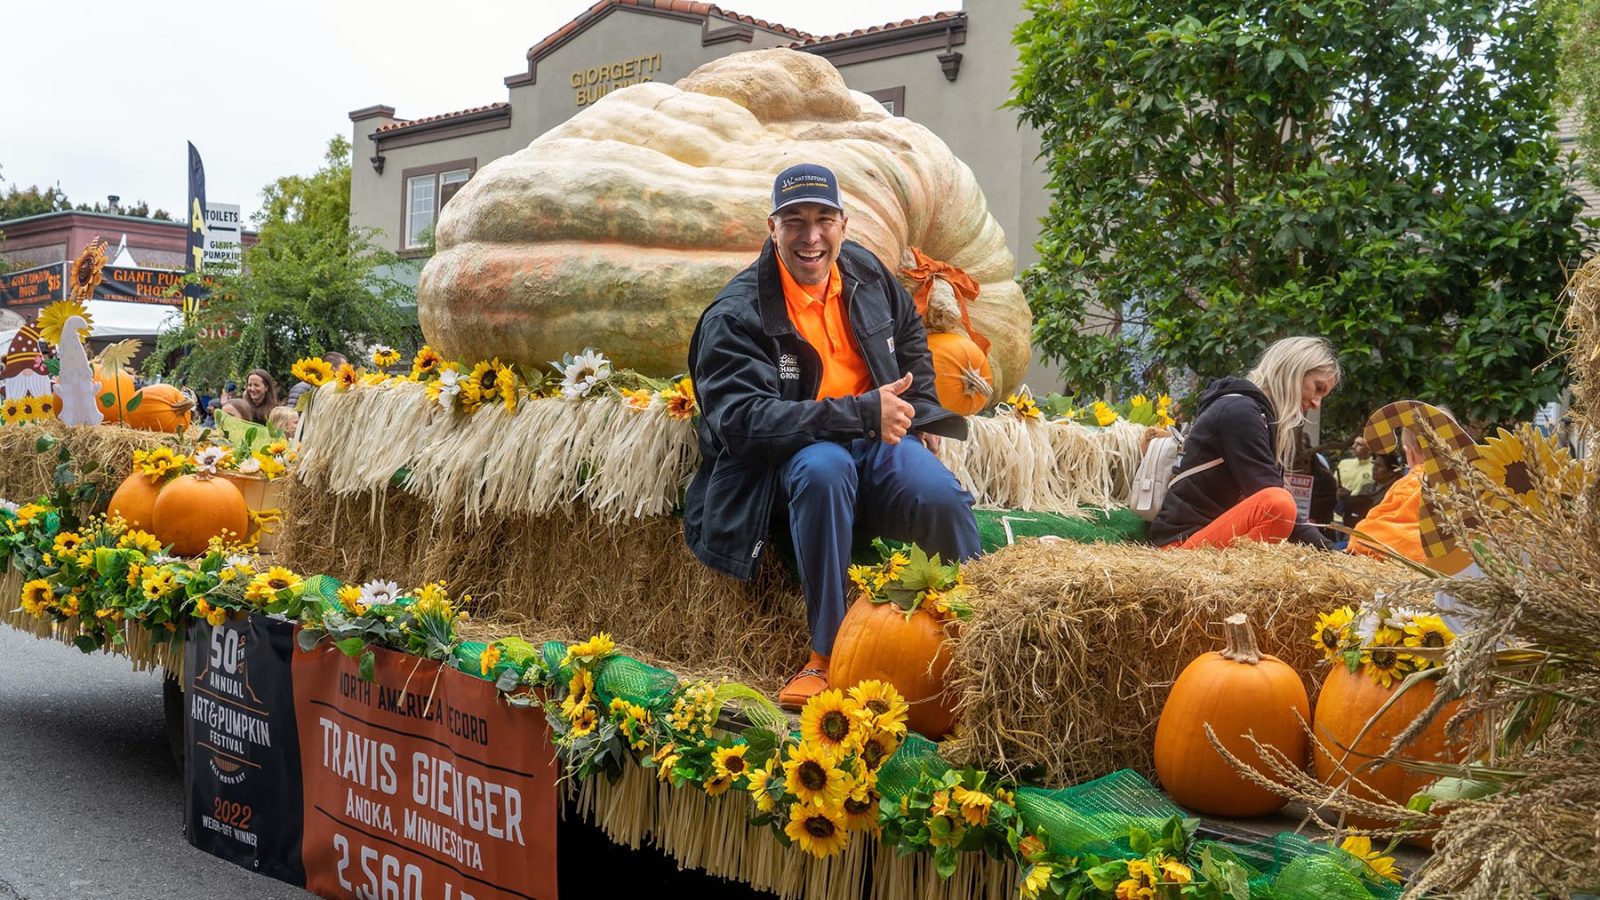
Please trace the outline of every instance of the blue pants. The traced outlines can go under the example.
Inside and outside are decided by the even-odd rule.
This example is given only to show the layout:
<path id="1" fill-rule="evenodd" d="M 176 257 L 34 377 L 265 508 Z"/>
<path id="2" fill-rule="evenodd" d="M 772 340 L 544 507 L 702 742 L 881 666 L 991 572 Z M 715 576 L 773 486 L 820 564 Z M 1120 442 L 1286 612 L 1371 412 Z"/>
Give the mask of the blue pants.
<path id="1" fill-rule="evenodd" d="M 813 650 L 822 655 L 831 655 L 834 638 L 851 599 L 845 591 L 854 533 L 915 543 L 931 555 L 937 552 L 944 561 L 969 560 L 982 552 L 972 507 L 974 500 L 941 462 L 918 441 L 909 436 L 893 446 L 875 440 L 857 439 L 847 444 L 819 442 L 797 452 L 779 468 L 778 479 L 788 501 L 788 519 L 807 608 Z"/>

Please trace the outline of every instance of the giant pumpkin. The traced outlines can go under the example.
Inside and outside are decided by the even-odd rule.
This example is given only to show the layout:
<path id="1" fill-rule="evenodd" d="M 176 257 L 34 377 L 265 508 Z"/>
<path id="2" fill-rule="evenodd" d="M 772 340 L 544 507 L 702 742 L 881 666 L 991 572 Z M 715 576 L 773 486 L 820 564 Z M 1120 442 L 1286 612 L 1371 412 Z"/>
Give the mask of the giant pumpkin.
<path id="1" fill-rule="evenodd" d="M 829 664 L 829 685 L 845 690 L 865 680 L 880 680 L 892 684 L 905 698 L 909 706 L 907 726 L 926 737 L 939 740 L 954 727 L 954 696 L 945 689 L 944 678 L 951 656 L 944 647 L 945 623 L 920 608 L 909 616 L 893 603 L 875 603 L 863 596 L 852 605 L 840 625 Z"/>
<path id="2" fill-rule="evenodd" d="M 132 428 L 169 433 L 186 429 L 189 425 L 194 404 L 190 398 L 177 388 L 169 384 L 148 385 L 137 392 L 137 402 L 126 403 L 123 415 L 123 422 Z"/>
<path id="3" fill-rule="evenodd" d="M 696 319 L 726 283 L 754 260 L 766 237 L 773 177 L 797 162 L 821 163 L 838 174 L 848 218 L 848 237 L 866 246 L 894 273 L 908 245 L 963 270 L 981 286 L 970 313 L 973 326 L 992 341 L 988 359 L 1002 396 L 1020 385 L 1030 356 L 1030 313 L 1015 279 L 1015 261 L 971 171 L 931 132 L 907 118 L 890 115 L 870 96 L 849 90 L 837 70 L 823 58 L 785 48 L 733 54 L 705 64 L 675 84 L 647 83 L 616 90 L 518 151 L 482 167 L 442 210 L 436 230 L 437 250 L 418 280 L 419 319 L 428 343 L 450 358 L 507 360 L 538 366 L 591 346 L 606 352 L 617 365 L 659 376 L 682 372 Z"/>
<path id="4" fill-rule="evenodd" d="M 1399 683 L 1384 688 L 1363 669 L 1352 674 L 1345 665 L 1335 664 L 1320 690 L 1314 714 L 1313 730 L 1317 738 L 1313 765 L 1318 779 L 1332 786 L 1345 784 L 1351 772 L 1371 790 L 1349 783 L 1352 795 L 1375 800 L 1375 794 L 1402 805 L 1414 794 L 1434 781 L 1437 776 L 1407 769 L 1392 763 L 1366 769 L 1362 767 L 1388 751 L 1395 738 L 1422 713 L 1435 697 L 1435 682 L 1421 681 L 1397 696 Z M 1459 707 L 1458 701 L 1447 704 L 1438 716 L 1399 754 L 1403 759 L 1435 763 L 1460 763 L 1464 748 L 1446 740 L 1445 725 Z M 1358 827 L 1380 827 L 1385 824 L 1366 816 L 1350 815 L 1346 818 Z M 1395 702 L 1368 728 L 1369 722 L 1392 697 Z"/>
<path id="5" fill-rule="evenodd" d="M 1299 675 L 1279 658 L 1261 653 L 1244 613 L 1225 619 L 1226 649 L 1204 654 L 1189 663 L 1172 686 L 1158 722 L 1155 744 L 1155 766 L 1164 789 L 1178 803 L 1202 814 L 1239 817 L 1264 815 L 1280 808 L 1286 799 L 1244 779 L 1211 744 L 1205 729 L 1209 725 L 1218 742 L 1237 758 L 1261 768 L 1260 756 L 1248 737 L 1280 752 L 1298 766 L 1303 765 L 1309 748 L 1301 723 L 1310 713 L 1309 698 Z"/>
<path id="6" fill-rule="evenodd" d="M 108 373 L 97 364 L 92 371 L 96 382 L 95 393 L 96 401 L 105 423 L 121 422 L 125 420 L 125 408 L 138 391 L 131 374 L 119 367 L 114 372 Z"/>

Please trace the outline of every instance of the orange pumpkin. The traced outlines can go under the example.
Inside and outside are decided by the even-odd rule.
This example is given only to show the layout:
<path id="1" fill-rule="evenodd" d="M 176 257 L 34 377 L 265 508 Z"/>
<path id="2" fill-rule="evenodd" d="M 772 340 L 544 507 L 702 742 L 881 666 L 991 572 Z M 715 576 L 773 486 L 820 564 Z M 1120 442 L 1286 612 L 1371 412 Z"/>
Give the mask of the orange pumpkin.
<path id="1" fill-rule="evenodd" d="M 109 502 L 107 515 L 119 515 L 130 528 L 154 533 L 154 504 L 164 485 L 140 472 L 134 471 L 122 482 L 113 494 Z"/>
<path id="2" fill-rule="evenodd" d="M 164 544 L 170 544 L 175 555 L 188 557 L 199 556 L 206 551 L 211 538 L 229 533 L 237 540 L 242 540 L 247 532 L 249 519 L 246 503 L 238 489 L 225 479 L 212 477 L 203 472 L 176 478 L 161 491 L 153 506 L 153 533 Z"/>
<path id="3" fill-rule="evenodd" d="M 92 372 L 96 382 L 96 402 L 102 414 L 104 422 L 124 422 L 125 407 L 137 392 L 133 378 L 124 368 L 108 375 L 97 364 Z"/>
<path id="4" fill-rule="evenodd" d="M 1354 796 L 1374 799 L 1379 795 L 1402 805 L 1437 776 L 1408 770 L 1394 764 L 1363 768 L 1373 757 L 1386 753 L 1399 733 L 1409 726 L 1434 699 L 1434 681 L 1419 682 L 1404 692 L 1369 729 L 1368 722 L 1398 690 L 1399 682 L 1385 688 L 1363 670 L 1353 673 L 1344 665 L 1335 664 L 1323 685 L 1314 713 L 1313 728 L 1320 746 L 1315 747 L 1314 766 L 1318 779 L 1331 786 L 1343 785 L 1352 771 L 1370 790 L 1350 782 L 1347 786 Z M 1462 762 L 1465 748 L 1446 741 L 1445 726 L 1460 704 L 1453 701 L 1400 753 L 1403 758 L 1416 761 L 1451 763 Z M 1347 815 L 1347 820 L 1360 827 L 1377 827 L 1385 823 L 1368 817 Z"/>
<path id="5" fill-rule="evenodd" d="M 935 391 L 942 407 L 964 416 L 976 414 L 987 405 L 993 393 L 993 382 L 991 366 L 984 352 L 965 334 L 950 332 L 930 332 L 927 337 L 935 374 Z"/>
<path id="6" fill-rule="evenodd" d="M 1155 766 L 1163 787 L 1178 804 L 1207 815 L 1254 817 L 1280 809 L 1286 799 L 1244 779 L 1208 740 L 1205 727 L 1208 723 L 1223 747 L 1246 763 L 1260 765 L 1260 755 L 1246 735 L 1283 753 L 1298 765 L 1303 765 L 1310 743 L 1299 723 L 1310 715 L 1310 701 L 1299 674 L 1276 657 L 1261 653 L 1244 613 L 1225 619 L 1226 649 L 1203 654 L 1190 662 L 1174 683 L 1160 715 L 1155 741 Z"/>
<path id="7" fill-rule="evenodd" d="M 862 681 L 877 679 L 892 684 L 909 702 L 908 727 L 936 741 L 951 731 L 954 724 L 954 698 L 944 691 L 944 677 L 951 656 L 943 646 L 946 635 L 944 624 L 927 612 L 919 609 L 909 617 L 892 603 L 874 603 L 864 597 L 853 604 L 840 625 L 829 664 L 829 686 L 845 690 Z"/>
<path id="8" fill-rule="evenodd" d="M 147 385 L 135 393 L 136 401 L 125 404 L 123 421 L 132 428 L 169 433 L 188 428 L 194 401 L 171 384 Z"/>

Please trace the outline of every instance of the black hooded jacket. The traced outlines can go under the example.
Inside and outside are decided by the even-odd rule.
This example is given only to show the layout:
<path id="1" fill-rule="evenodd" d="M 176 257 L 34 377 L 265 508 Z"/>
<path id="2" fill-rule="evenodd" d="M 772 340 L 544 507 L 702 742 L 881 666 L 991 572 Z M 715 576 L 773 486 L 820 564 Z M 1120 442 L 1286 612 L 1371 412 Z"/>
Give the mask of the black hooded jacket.
<path id="1" fill-rule="evenodd" d="M 740 579 L 752 579 L 767 539 L 777 493 L 776 470 L 797 451 L 816 442 L 879 438 L 880 406 L 876 389 L 860 395 L 816 400 L 823 369 L 820 355 L 795 329 L 788 315 L 774 246 L 769 239 L 756 262 L 733 279 L 702 314 L 691 341 L 688 361 L 701 413 L 697 435 L 702 462 L 685 496 L 685 535 L 691 551 L 706 565 Z M 845 241 L 838 262 L 851 332 L 876 388 L 913 372 L 913 382 L 901 397 L 914 407 L 913 429 L 958 439 L 967 437 L 966 420 L 938 406 L 925 331 L 912 298 L 872 253 L 855 242 Z"/>
<path id="2" fill-rule="evenodd" d="M 1225 463 L 1171 484 L 1157 517 L 1148 530 L 1150 539 L 1157 546 L 1184 540 L 1251 495 L 1267 487 L 1284 487 L 1284 474 L 1273 450 L 1277 416 L 1269 400 L 1254 383 L 1240 377 L 1217 378 L 1200 396 L 1195 419 L 1184 441 L 1184 452 L 1173 472 L 1178 473 L 1221 457 Z M 1304 522 L 1296 524 L 1289 540 L 1325 548 L 1329 545 L 1318 529 Z"/>

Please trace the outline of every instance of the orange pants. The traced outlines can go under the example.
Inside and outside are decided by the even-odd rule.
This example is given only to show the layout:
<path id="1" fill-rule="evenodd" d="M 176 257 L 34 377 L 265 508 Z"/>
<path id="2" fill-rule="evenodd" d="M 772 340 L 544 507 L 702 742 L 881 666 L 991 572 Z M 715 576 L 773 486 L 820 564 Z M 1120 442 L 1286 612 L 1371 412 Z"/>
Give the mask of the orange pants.
<path id="1" fill-rule="evenodd" d="M 1270 487 L 1256 492 L 1226 511 L 1210 523 L 1184 540 L 1167 544 L 1164 549 L 1191 549 L 1201 547 L 1225 547 L 1240 537 L 1271 543 L 1283 542 L 1291 534 L 1297 518 L 1297 508 L 1293 497 L 1286 488 Z"/>

